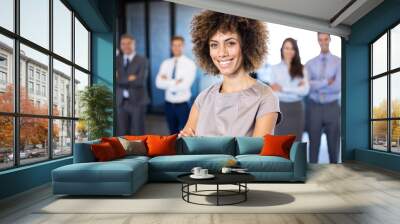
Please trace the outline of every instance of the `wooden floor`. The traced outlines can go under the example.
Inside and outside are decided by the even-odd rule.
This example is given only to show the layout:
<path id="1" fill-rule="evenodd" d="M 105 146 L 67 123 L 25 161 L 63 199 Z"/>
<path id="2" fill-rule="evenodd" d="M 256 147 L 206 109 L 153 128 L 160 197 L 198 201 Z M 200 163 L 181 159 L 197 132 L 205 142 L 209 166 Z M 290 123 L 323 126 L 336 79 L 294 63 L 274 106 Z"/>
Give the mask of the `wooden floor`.
<path id="1" fill-rule="evenodd" d="M 306 224 L 321 223 L 359 223 L 400 224 L 400 175 L 375 168 L 356 163 L 350 163 L 339 165 L 314 165 L 310 167 L 308 182 L 316 183 L 335 193 L 345 200 L 350 202 L 355 201 L 362 202 L 367 205 L 363 208 L 361 213 L 353 214 L 232 214 L 128 214 L 38 214 L 33 212 L 38 208 L 54 200 L 54 196 L 52 196 L 49 185 L 40 187 L 36 189 L 2 201 L 0 203 L 0 223 L 5 223 L 9 224 L 14 223 L 40 224 L 61 223 L 79 223 L 90 224 L 94 223 L 117 224 L 127 224 L 131 223 L 144 224 L 181 224 L 198 224 L 215 224 L 226 223 L 231 224 L 244 223 L 249 224 L 258 223 L 302 223 Z"/>

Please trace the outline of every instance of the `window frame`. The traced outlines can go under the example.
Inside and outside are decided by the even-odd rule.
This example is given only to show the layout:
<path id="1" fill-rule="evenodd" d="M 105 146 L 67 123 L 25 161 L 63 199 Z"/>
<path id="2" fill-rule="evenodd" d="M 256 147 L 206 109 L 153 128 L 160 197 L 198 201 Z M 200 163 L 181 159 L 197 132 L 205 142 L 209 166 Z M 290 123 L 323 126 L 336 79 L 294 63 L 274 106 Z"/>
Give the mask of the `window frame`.
<path id="1" fill-rule="evenodd" d="M 400 67 L 395 68 L 391 69 L 391 32 L 395 27 L 400 26 L 400 21 L 397 21 L 386 29 L 368 44 L 369 50 L 369 76 L 368 80 L 369 84 L 369 148 L 370 150 L 388 153 L 395 154 L 400 154 L 400 152 L 396 152 L 392 151 L 392 138 L 391 134 L 392 130 L 392 121 L 400 121 L 400 117 L 392 117 L 392 110 L 391 106 L 392 102 L 391 95 L 392 88 L 391 83 L 392 76 L 400 72 Z M 387 95 L 387 103 L 386 108 L 387 112 L 385 118 L 373 118 L 373 82 L 374 80 L 382 77 L 386 77 Z M 375 75 L 373 73 L 373 44 L 386 34 L 387 36 L 387 53 L 386 51 L 387 57 L 386 71 Z M 386 150 L 381 150 L 374 148 L 373 123 L 377 121 L 387 121 L 386 128 L 386 136 L 387 134 L 386 143 Z"/>
<path id="2" fill-rule="evenodd" d="M 88 86 L 92 85 L 92 78 L 91 43 L 92 31 L 80 16 L 72 8 L 65 0 L 59 0 L 67 9 L 71 11 L 71 16 L 70 20 L 71 24 L 71 58 L 67 59 L 53 51 L 53 19 L 53 0 L 47 0 L 49 4 L 49 45 L 48 49 L 20 35 L 20 0 L 13 0 L 13 7 L 14 13 L 13 22 L 14 30 L 12 31 L 0 26 L 0 34 L 8 38 L 12 39 L 13 43 L 12 66 L 12 73 L 14 81 L 14 87 L 13 112 L 4 112 L 0 111 L 0 116 L 9 117 L 13 118 L 13 166 L 0 168 L 0 172 L 21 167 L 45 162 L 51 160 L 56 160 L 73 156 L 75 139 L 75 126 L 80 117 L 75 117 L 75 108 L 72 107 L 70 116 L 53 115 L 53 58 L 71 67 L 71 90 L 72 94 L 71 105 L 74 105 L 76 96 L 74 85 L 75 79 L 75 68 L 88 75 L 89 79 Z M 20 113 L 20 84 L 20 43 L 48 56 L 48 82 L 46 86 L 48 101 L 48 113 L 45 115 Z M 46 118 L 48 123 L 47 149 L 48 153 L 47 158 L 36 162 L 21 164 L 20 157 L 20 119 L 25 117 L 30 118 Z M 53 156 L 54 148 L 52 143 L 53 139 L 53 121 L 62 120 L 71 121 L 71 153 L 67 155 L 57 156 Z M 89 61 L 88 70 L 75 63 L 75 27 L 74 23 L 75 18 L 81 23 L 88 32 L 88 63 Z M 33 70 L 33 80 L 35 85 L 36 75 L 36 70 Z M 30 74 L 26 73 L 27 80 L 30 80 Z M 42 83 L 40 78 L 39 83 Z"/>

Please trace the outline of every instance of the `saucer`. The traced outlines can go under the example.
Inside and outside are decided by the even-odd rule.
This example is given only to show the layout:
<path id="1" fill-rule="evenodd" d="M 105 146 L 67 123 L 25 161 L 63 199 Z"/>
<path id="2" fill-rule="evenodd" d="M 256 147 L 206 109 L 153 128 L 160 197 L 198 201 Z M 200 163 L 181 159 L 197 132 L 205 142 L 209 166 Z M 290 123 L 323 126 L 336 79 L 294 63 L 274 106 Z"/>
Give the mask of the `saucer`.
<path id="1" fill-rule="evenodd" d="M 197 179 L 210 179 L 215 177 L 215 176 L 211 174 L 203 175 L 196 175 L 192 174 L 191 176 L 190 174 L 190 178 Z"/>

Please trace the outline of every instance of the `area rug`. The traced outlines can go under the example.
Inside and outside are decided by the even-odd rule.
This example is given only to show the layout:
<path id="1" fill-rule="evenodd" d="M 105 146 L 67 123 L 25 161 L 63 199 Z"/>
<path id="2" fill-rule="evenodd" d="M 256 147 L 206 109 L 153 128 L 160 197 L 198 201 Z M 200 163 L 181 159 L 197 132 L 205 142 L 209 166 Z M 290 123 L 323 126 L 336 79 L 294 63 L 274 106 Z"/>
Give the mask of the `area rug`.
<path id="1" fill-rule="evenodd" d="M 68 196 L 56 197 L 55 200 L 41 207 L 36 213 L 69 214 L 100 214 L 151 213 L 360 213 L 360 206 L 344 200 L 335 194 L 316 184 L 288 184 L 274 183 L 272 184 L 258 183 L 248 185 L 249 189 L 247 201 L 236 205 L 218 206 L 208 206 L 192 204 L 183 201 L 181 195 L 181 185 L 176 183 L 152 183 L 144 185 L 135 195 L 129 197 L 77 197 Z M 193 195 L 190 199 L 195 202 L 200 203 L 212 204 L 216 202 L 214 196 L 201 197 Z M 211 185 L 201 185 L 197 190 L 210 190 L 216 187 Z M 221 202 L 228 203 L 240 199 L 233 197 L 225 197 Z M 224 187 L 229 190 L 233 187 Z"/>

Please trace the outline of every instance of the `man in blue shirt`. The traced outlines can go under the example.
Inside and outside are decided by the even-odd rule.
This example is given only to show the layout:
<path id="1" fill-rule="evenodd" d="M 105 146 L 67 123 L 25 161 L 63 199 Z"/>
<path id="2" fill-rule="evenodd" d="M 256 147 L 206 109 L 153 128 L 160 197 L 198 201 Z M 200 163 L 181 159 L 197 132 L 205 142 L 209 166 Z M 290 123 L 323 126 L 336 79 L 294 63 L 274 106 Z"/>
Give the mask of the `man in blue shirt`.
<path id="1" fill-rule="evenodd" d="M 329 34 L 325 33 L 318 33 L 318 40 L 321 50 L 321 54 L 307 62 L 306 67 L 309 79 L 310 91 L 307 103 L 307 130 L 309 134 L 310 144 L 309 158 L 311 163 L 317 163 L 318 161 L 321 135 L 324 131 L 327 136 L 329 158 L 331 163 L 337 163 L 338 159 L 340 144 L 340 107 L 339 103 L 341 92 L 341 63 L 340 58 L 330 53 L 329 46 L 331 38 Z"/>

